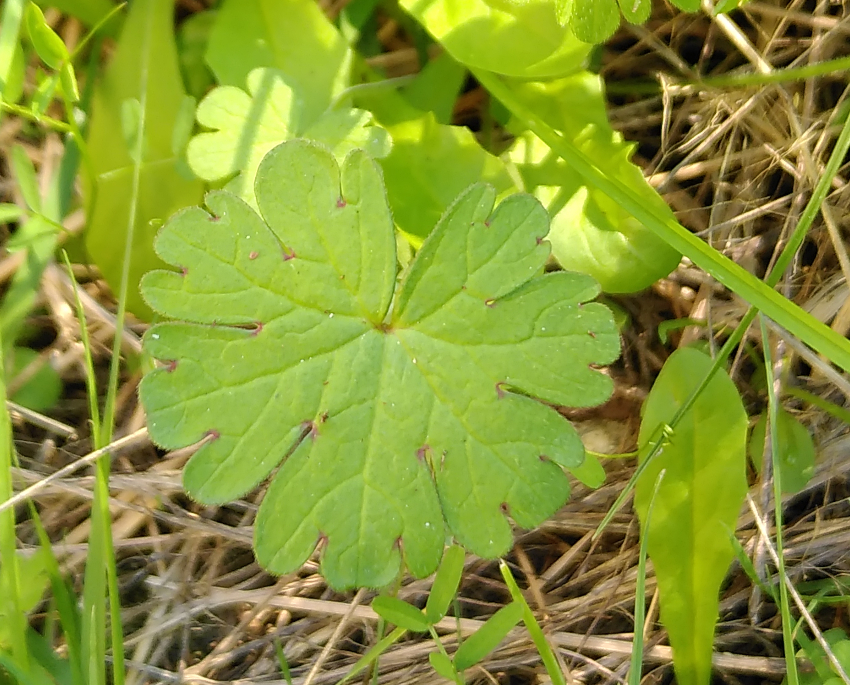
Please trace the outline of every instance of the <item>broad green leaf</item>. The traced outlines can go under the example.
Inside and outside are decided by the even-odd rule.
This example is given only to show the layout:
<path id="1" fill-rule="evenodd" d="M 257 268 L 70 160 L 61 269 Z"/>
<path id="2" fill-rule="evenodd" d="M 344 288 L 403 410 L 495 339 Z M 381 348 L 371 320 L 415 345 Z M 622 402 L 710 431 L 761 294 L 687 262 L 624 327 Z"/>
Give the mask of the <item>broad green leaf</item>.
<path id="1" fill-rule="evenodd" d="M 529 189 L 549 208 L 552 223 L 549 237 L 554 258 L 563 268 L 589 274 L 598 280 L 604 292 L 623 293 L 640 291 L 669 274 L 678 264 L 680 255 L 601 191 L 586 184 L 577 171 L 557 157 L 548 146 L 530 132 L 523 132 L 510 153 Z M 563 79 L 546 84 L 513 82 L 511 87 L 515 94 L 564 136 L 573 141 L 578 148 L 593 158 L 608 175 L 619 179 L 640 196 L 644 204 L 673 219 L 672 211 L 646 181 L 638 167 L 630 162 L 633 146 L 608 124 L 601 79 L 590 72 L 581 72 Z"/>
<path id="2" fill-rule="evenodd" d="M 446 549 L 439 567 L 426 604 L 425 615 L 433 625 L 444 617 L 456 592 L 462 576 L 465 558 L 465 552 L 463 548 L 457 545 L 451 545 Z"/>
<path id="3" fill-rule="evenodd" d="M 673 5 L 682 10 L 689 12 L 695 12 L 699 11 L 700 7 L 700 0 L 671 0 Z"/>
<path id="4" fill-rule="evenodd" d="M 412 632 L 427 632 L 431 624 L 421 611 L 412 605 L 395 597 L 385 596 L 377 596 L 372 603 L 372 609 L 387 622 Z"/>
<path id="5" fill-rule="evenodd" d="M 50 364 L 44 364 L 10 397 L 12 401 L 34 411 L 44 411 L 56 405 L 62 393 L 62 382 L 56 370 Z M 8 377 L 12 380 L 31 363 L 35 361 L 40 355 L 30 348 L 14 347 L 12 357 L 12 369 Z"/>
<path id="6" fill-rule="evenodd" d="M 187 152 L 189 165 L 199 177 L 209 181 L 217 181 L 235 175 L 227 188 L 255 207 L 254 179 L 261 160 L 272 148 L 290 138 L 306 137 L 328 145 L 341 159 L 353 148 L 363 148 L 373 156 L 384 156 L 389 152 L 390 142 L 386 130 L 373 125 L 372 117 L 368 112 L 349 108 L 325 112 L 318 120 L 311 120 L 305 111 L 302 100 L 278 70 L 262 68 L 251 72 L 248 77 L 248 93 L 233 86 L 221 86 L 210 92 L 199 105 L 197 111 L 198 123 L 210 131 L 199 133 L 190 141 Z"/>
<path id="7" fill-rule="evenodd" d="M 517 190 L 504 162 L 486 151 L 467 127 L 439 124 L 434 113 L 418 110 L 404 97 L 393 91 L 384 90 L 377 93 L 360 93 L 354 100 L 356 104 L 374 113 L 379 123 L 385 127 L 393 139 L 393 146 L 388 156 L 381 161 L 390 204 L 396 224 L 411 242 L 418 246 L 458 194 L 474 183 L 483 181 L 496 187 L 501 197 Z"/>
<path id="8" fill-rule="evenodd" d="M 144 143 L 141 161 L 139 202 L 136 211 L 127 308 L 138 316 L 145 317 L 151 314 L 138 293 L 138 283 L 143 273 L 161 264 L 152 248 L 157 225 L 179 209 L 198 202 L 202 194 L 202 184 L 196 180 L 188 180 L 179 172 L 179 161 L 172 149 L 173 128 L 185 96 L 179 72 L 173 34 L 173 0 L 133 0 L 115 54 L 95 92 L 89 135 L 89 149 L 95 178 L 89 180 L 86 190 L 89 201 L 96 187 L 96 199 L 85 236 L 88 251 L 114 290 L 119 287 L 129 217 L 133 209 L 130 204 L 134 163 L 125 133 L 135 111 L 137 133 L 144 130 Z"/>
<path id="9" fill-rule="evenodd" d="M 253 488 L 279 466 L 257 515 L 255 545 L 259 561 L 278 574 L 298 568 L 321 540 L 323 572 L 333 587 L 382 586 L 396 576 L 402 556 L 413 575 L 433 573 L 443 551 L 446 529 L 475 554 L 491 557 L 507 552 L 513 540 L 507 515 L 522 527 L 533 527 L 555 511 L 569 495 L 568 480 L 562 469 L 582 463 L 583 448 L 572 426 L 546 403 L 587 406 L 603 401 L 611 391 L 610 380 L 589 366 L 611 362 L 619 352 L 619 337 L 608 310 L 590 301 L 599 290 L 588 276 L 563 273 L 539 275 L 548 256 L 546 211 L 529 195 L 512 195 L 494 210 L 495 190 L 481 183 L 469 189 L 450 207 L 398 284 L 393 226 L 378 167 L 363 151 L 352 151 L 340 168 L 329 149 L 300 139 L 282 144 L 266 156 L 257 175 L 256 192 L 261 217 L 232 194 L 217 191 L 206 198 L 211 213 L 192 208 L 176 216 L 157 237 L 158 254 L 182 271 L 149 273 L 143 285 L 147 301 L 162 314 L 188 321 L 156 325 L 144 336 L 148 353 L 166 364 L 143 379 L 141 393 L 153 440 L 171 449 L 208 439 L 186 466 L 183 479 L 191 495 L 204 502 L 226 502 Z"/>
<path id="10" fill-rule="evenodd" d="M 642 535 L 648 536 L 648 551 L 654 566 L 660 595 L 661 619 L 669 634 L 678 682 L 684 685 L 706 685 L 709 681 L 714 630 L 717 619 L 720 585 L 734 556 L 727 531 L 734 530 L 747 489 L 746 470 L 746 445 L 747 417 L 734 383 L 722 370 L 716 374 L 678 425 L 668 443 L 646 468 L 636 485 L 635 508 L 644 523 L 656 480 L 661 469 L 666 470 L 654 504 L 649 528 L 642 524 Z M 648 447 L 658 436 L 659 428 L 669 423 L 679 408 L 705 376 L 712 364 L 711 358 L 691 348 L 680 348 L 668 358 L 646 401 L 639 439 L 642 460 Z"/>
<path id="11" fill-rule="evenodd" d="M 454 656 L 453 663 L 457 671 L 463 671 L 477 664 L 497 648 L 499 644 L 523 617 L 523 606 L 517 602 L 512 602 L 506 606 L 501 608 L 492 616 L 474 633 L 461 644 Z"/>
<path id="12" fill-rule="evenodd" d="M 529 0 L 525 2 L 511 2 L 503 0 L 400 0 L 400 5 L 417 19 L 458 62 L 501 74 L 526 78 L 548 78 L 565 75 L 582 67 L 590 51 L 590 46 L 578 40 L 569 29 L 559 25 L 552 0 Z"/>
<path id="13" fill-rule="evenodd" d="M 68 60 L 69 54 L 63 40 L 47 24 L 40 8 L 30 1 L 25 14 L 25 22 L 30 40 L 40 59 L 52 69 L 57 70 Z"/>
<path id="14" fill-rule="evenodd" d="M 344 39 L 324 15 L 315 0 L 225 0 L 218 12 L 218 16 L 209 40 L 206 58 L 220 85 L 227 85 L 245 88 L 250 72 L 259 67 L 271 67 L 282 71 L 302 99 L 305 118 L 312 121 L 328 108 L 334 99 L 349 83 L 351 53 Z"/>
<path id="15" fill-rule="evenodd" d="M 473 133 L 466 127 L 438 124 L 431 112 L 413 119 L 387 127 L 393 141 L 391 153 L 380 162 L 384 170 L 387 193 L 396 223 L 404 232 L 421 240 L 425 238 L 456 196 L 475 181 L 482 181 L 492 184 L 502 196 L 515 188 L 503 161 L 484 150 L 476 140 Z"/>
<path id="16" fill-rule="evenodd" d="M 457 62 L 447 53 L 443 53 L 435 59 L 428 62 L 412 83 L 401 91 L 407 102 L 422 112 L 432 112 L 436 121 L 440 124 L 450 125 L 452 121 L 453 111 L 456 102 L 467 75 L 467 70 Z"/>
<path id="17" fill-rule="evenodd" d="M 776 447 L 776 459 L 781 477 L 781 485 L 783 493 L 795 493 L 803 489 L 814 474 L 816 453 L 814 443 L 808 429 L 783 408 L 779 406 L 777 416 L 777 430 L 779 443 Z M 761 472 L 764 451 L 767 422 L 767 413 L 761 415 L 754 427 L 750 438 L 749 449 L 750 456 L 757 471 Z"/>

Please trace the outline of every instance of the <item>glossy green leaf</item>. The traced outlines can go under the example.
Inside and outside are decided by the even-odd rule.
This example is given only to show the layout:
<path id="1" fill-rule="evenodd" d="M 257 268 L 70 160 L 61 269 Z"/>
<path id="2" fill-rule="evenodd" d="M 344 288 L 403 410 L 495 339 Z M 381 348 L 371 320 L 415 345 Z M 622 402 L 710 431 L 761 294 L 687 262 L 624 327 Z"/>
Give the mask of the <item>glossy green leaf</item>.
<path id="1" fill-rule="evenodd" d="M 206 58 L 220 85 L 228 85 L 245 88 L 249 73 L 260 66 L 279 69 L 300 95 L 306 120 L 314 120 L 329 107 L 333 100 L 349 83 L 351 53 L 344 39 L 324 15 L 315 0 L 225 0 L 220 8 L 209 41 Z"/>
<path id="2" fill-rule="evenodd" d="M 807 428 L 783 408 L 779 406 L 777 416 L 777 430 L 779 443 L 776 447 L 775 462 L 778 466 L 781 477 L 781 485 L 783 493 L 795 493 L 803 489 L 814 474 L 816 454 L 814 442 Z M 767 422 L 767 413 L 760 416 L 752 431 L 749 446 L 749 453 L 757 471 L 761 472 L 763 460 Z"/>
<path id="3" fill-rule="evenodd" d="M 139 317 L 151 315 L 138 293 L 138 283 L 143 273 L 161 264 L 153 251 L 153 239 L 158 225 L 177 210 L 200 201 L 203 190 L 200 181 L 187 179 L 180 173 L 179 160 L 172 148 L 173 128 L 185 96 L 179 72 L 173 34 L 173 0 L 135 0 L 130 6 L 116 52 L 95 93 L 89 135 L 89 150 L 95 175 L 86 188 L 89 200 L 97 187 L 96 199 L 85 236 L 87 250 L 115 291 L 120 283 L 129 216 L 134 212 L 135 222 L 127 308 Z M 144 132 L 140 174 L 139 206 L 133 208 L 130 204 L 134 162 L 129 144 L 135 142 L 139 130 Z"/>
<path id="4" fill-rule="evenodd" d="M 374 157 L 382 157 L 389 153 L 390 141 L 386 130 L 374 125 L 371 114 L 362 110 L 348 108 L 328 111 L 315 121 L 308 118 L 299 95 L 289 85 L 281 72 L 263 68 L 252 71 L 248 77 L 248 93 L 233 86 L 221 86 L 210 92 L 199 105 L 197 111 L 198 124 L 210 130 L 197 135 L 190 141 L 187 152 L 189 165 L 199 177 L 209 181 L 216 181 L 236 175 L 226 187 L 255 207 L 254 179 L 261 160 L 272 148 L 290 138 L 304 137 L 326 144 L 342 159 L 353 148 L 363 148 Z"/>
<path id="5" fill-rule="evenodd" d="M 464 66 L 457 62 L 447 53 L 443 53 L 435 59 L 428 62 L 411 84 L 402 90 L 403 97 L 414 107 L 423 112 L 432 112 L 437 123 L 448 125 L 452 123 L 453 112 L 457 99 L 468 73 Z"/>
<path id="6" fill-rule="evenodd" d="M 444 678 L 452 681 L 456 681 L 458 674 L 451 660 L 444 654 L 440 652 L 431 652 L 429 655 L 429 662 L 438 675 Z"/>
<path id="7" fill-rule="evenodd" d="M 616 0 L 573 0 L 569 19 L 569 25 L 576 37 L 584 42 L 593 44 L 604 42 L 616 31 L 620 22 L 620 11 Z"/>
<path id="8" fill-rule="evenodd" d="M 453 661 L 456 671 L 463 671 L 475 665 L 485 658 L 497 648 L 499 644 L 523 617 L 523 606 L 517 602 L 513 602 L 500 609 L 492 616 L 474 633 L 461 644 L 454 656 Z"/>
<path id="9" fill-rule="evenodd" d="M 440 125 L 430 112 L 419 117 L 387 127 L 393 141 L 391 153 L 380 162 L 384 170 L 387 193 L 396 223 L 406 233 L 421 240 L 425 238 L 456 196 L 474 182 L 483 181 L 492 184 L 501 196 L 515 189 L 504 162 L 483 149 L 467 127 Z"/>
<path id="10" fill-rule="evenodd" d="M 642 24 L 649 18 L 652 8 L 652 0 L 618 0 L 621 12 L 626 20 L 633 24 Z"/>
<path id="11" fill-rule="evenodd" d="M 328 148 L 297 139 L 275 148 L 262 162 L 255 185 L 261 218 L 233 194 L 218 192 L 206 198 L 212 217 L 201 209 L 183 211 L 164 228 L 156 243 L 160 256 L 183 271 L 150 273 L 144 280 L 145 297 L 159 313 L 193 322 L 156 325 L 144 336 L 147 351 L 166 365 L 145 377 L 140 388 L 152 438 L 163 447 L 178 448 L 211 436 L 187 464 L 183 477 L 190 494 L 204 502 L 226 502 L 257 486 L 291 452 L 274 477 L 258 513 L 255 544 L 259 561 L 277 574 L 297 569 L 323 540 L 323 572 L 333 587 L 383 586 L 396 576 L 402 556 L 413 575 L 433 573 L 442 553 L 447 530 L 476 554 L 493 558 L 509 550 L 513 539 L 506 515 L 525 528 L 536 525 L 562 505 L 570 490 L 563 469 L 581 463 L 584 448 L 570 424 L 536 396 L 553 404 L 586 406 L 602 402 L 611 392 L 610 380 L 589 366 L 611 362 L 619 352 L 619 336 L 607 309 L 590 301 L 599 290 L 588 276 L 563 273 L 539 275 L 548 256 L 546 211 L 529 195 L 512 195 L 494 210 L 495 190 L 481 183 L 467 190 L 447 212 L 397 284 L 394 229 L 377 165 L 361 151 L 351 152 L 340 169 Z"/>
<path id="12" fill-rule="evenodd" d="M 552 223 L 549 237 L 554 257 L 563 268 L 589 274 L 599 281 L 605 293 L 627 293 L 642 290 L 669 274 L 678 264 L 680 255 L 603 192 L 585 182 L 575 169 L 558 158 L 545 143 L 528 131 L 520 135 L 510 155 L 530 190 L 549 208 Z M 644 179 L 640 169 L 629 161 L 634 147 L 608 124 L 601 79 L 590 72 L 581 72 L 566 78 L 545 84 L 512 82 L 510 86 L 515 94 L 541 117 L 590 157 L 611 177 L 619 179 L 659 214 L 674 219 L 672 211 Z"/>
<path id="13" fill-rule="evenodd" d="M 395 597 L 385 596 L 377 596 L 372 603 L 372 609 L 387 622 L 412 632 L 427 632 L 432 623 L 423 615 L 422 611 L 414 606 Z"/>
<path id="14" fill-rule="evenodd" d="M 511 2 L 507 0 L 400 0 L 401 6 L 418 20 L 444 47 L 458 62 L 497 73 L 526 78 L 550 78 L 570 73 L 582 67 L 590 51 L 590 46 L 578 40 L 569 29 L 557 23 L 554 4 L 549 0 L 531 0 L 527 2 Z"/>
<path id="15" fill-rule="evenodd" d="M 665 475 L 658 490 L 649 527 L 642 523 L 642 535 L 648 536 L 648 551 L 654 567 L 660 595 L 661 619 L 669 634 L 678 682 L 684 685 L 707 685 L 710 676 L 713 639 L 718 610 L 720 585 L 734 556 L 727 531 L 734 530 L 747 489 L 746 470 L 746 446 L 747 416 L 734 384 L 721 370 L 713 378 L 678 425 L 662 451 L 648 465 L 635 486 L 635 508 L 644 523 L 658 474 L 664 468 Z M 712 364 L 710 357 L 690 348 L 680 348 L 668 358 L 646 400 L 639 438 L 642 460 L 648 447 L 658 436 L 658 429 L 667 424 L 707 373 Z"/>
<path id="16" fill-rule="evenodd" d="M 60 398 L 63 388 L 61 378 L 55 369 L 49 364 L 44 364 L 14 393 L 10 399 L 20 405 L 34 411 L 45 411 L 55 406 Z M 12 357 L 12 369 L 8 376 L 13 382 L 16 376 L 40 356 L 37 352 L 28 348 L 14 347 Z"/>
<path id="17" fill-rule="evenodd" d="M 444 617 L 457 591 L 463 571 L 465 558 L 465 551 L 460 545 L 451 545 L 446 550 L 436 574 L 434 582 L 425 607 L 425 615 L 433 625 Z"/>
<path id="18" fill-rule="evenodd" d="M 63 41 L 47 24 L 40 8 L 30 1 L 25 14 L 25 22 L 30 40 L 40 59 L 52 69 L 57 70 L 69 59 L 69 54 Z"/>

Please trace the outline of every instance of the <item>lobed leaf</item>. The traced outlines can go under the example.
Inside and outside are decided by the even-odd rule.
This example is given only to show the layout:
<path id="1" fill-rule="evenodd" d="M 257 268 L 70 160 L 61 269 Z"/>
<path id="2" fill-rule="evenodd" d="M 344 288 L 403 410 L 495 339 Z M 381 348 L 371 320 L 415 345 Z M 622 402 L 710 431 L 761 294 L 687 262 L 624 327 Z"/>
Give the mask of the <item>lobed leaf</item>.
<path id="1" fill-rule="evenodd" d="M 261 66 L 280 70 L 301 96 L 306 120 L 314 120 L 329 107 L 334 99 L 349 83 L 351 52 L 344 38 L 328 20 L 315 0 L 225 0 L 220 7 L 208 44 L 206 59 L 219 84 L 244 88 L 250 72 Z"/>
<path id="2" fill-rule="evenodd" d="M 302 136 L 326 144 L 341 158 L 354 148 L 363 148 L 376 157 L 385 156 L 389 150 L 390 142 L 386 131 L 372 124 L 372 117 L 368 112 L 352 109 L 328 111 L 317 120 L 311 120 L 298 93 L 290 86 L 282 72 L 261 67 L 248 74 L 248 92 L 233 86 L 221 86 L 211 91 L 197 107 L 197 121 L 208 130 L 197 135 L 189 143 L 187 154 L 190 166 L 199 177 L 209 181 L 217 181 L 234 175 L 227 188 L 255 207 L 254 181 L 261 159 L 274 147 L 287 139 Z"/>
<path id="3" fill-rule="evenodd" d="M 255 186 L 260 215 L 231 193 L 217 191 L 206 198 L 212 216 L 197 207 L 177 215 L 161 232 L 156 247 L 162 258 L 182 271 L 150 273 L 143 282 L 145 296 L 157 312 L 186 321 L 159 324 L 145 335 L 147 351 L 166 365 L 145 377 L 140 390 L 153 440 L 171 449 L 208 439 L 186 466 L 183 479 L 189 492 L 203 502 L 223 502 L 244 494 L 277 469 L 258 513 L 255 538 L 258 560 L 278 574 L 295 569 L 322 543 L 322 570 L 333 587 L 382 586 L 396 576 L 402 557 L 415 576 L 431 574 L 440 559 L 447 530 L 476 554 L 493 557 L 511 547 L 509 516 L 520 526 L 532 527 L 554 512 L 569 495 L 564 469 L 582 463 L 583 447 L 574 429 L 547 403 L 588 406 L 607 399 L 611 381 L 590 366 L 611 362 L 619 353 L 619 336 L 607 308 L 589 301 L 599 290 L 588 276 L 564 273 L 539 274 L 548 257 L 546 213 L 531 196 L 513 195 L 494 210 L 495 190 L 482 184 L 471 187 L 448 210 L 397 285 L 394 228 L 378 166 L 362 151 L 352 151 L 340 167 L 329 149 L 300 139 L 279 145 L 262 161 Z"/>
<path id="4" fill-rule="evenodd" d="M 677 680 L 685 685 L 705 685 L 709 682 L 714 631 L 718 612 L 720 585 L 735 554 L 727 531 L 734 530 L 747 489 L 746 470 L 746 444 L 747 416 L 737 390 L 728 375 L 721 371 L 714 376 L 676 427 L 669 441 L 647 466 L 636 485 L 634 506 L 642 521 L 642 535 L 647 536 L 648 551 L 654 566 L 660 596 L 661 618 L 670 638 Z M 639 443 L 643 459 L 662 426 L 667 425 L 712 366 L 712 358 L 692 348 L 680 348 L 668 358 L 646 401 L 640 432 Z M 666 471 L 657 492 L 649 525 L 646 520 L 660 470 Z"/>

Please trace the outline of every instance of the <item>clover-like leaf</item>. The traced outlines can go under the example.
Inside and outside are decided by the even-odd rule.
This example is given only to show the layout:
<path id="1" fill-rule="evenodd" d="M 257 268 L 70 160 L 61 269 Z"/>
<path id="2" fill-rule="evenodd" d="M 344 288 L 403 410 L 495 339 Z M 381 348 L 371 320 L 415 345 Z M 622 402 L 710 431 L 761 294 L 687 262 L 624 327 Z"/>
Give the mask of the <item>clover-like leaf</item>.
<path id="1" fill-rule="evenodd" d="M 248 77 L 248 93 L 234 86 L 221 86 L 211 91 L 198 106 L 196 116 L 199 123 L 208 130 L 197 135 L 190 141 L 187 151 L 188 164 L 199 177 L 209 181 L 216 181 L 236 175 L 226 187 L 255 207 L 254 179 L 261 160 L 273 147 L 290 138 L 305 137 L 327 144 L 341 159 L 353 148 L 364 148 L 374 156 L 383 157 L 389 152 L 389 137 L 386 130 L 372 124 L 371 113 L 356 109 L 330 110 L 313 122 L 305 112 L 302 101 L 282 72 L 267 67 L 252 70 Z"/>
<path id="2" fill-rule="evenodd" d="M 529 195 L 513 195 L 494 209 L 495 191 L 482 183 L 471 187 L 449 208 L 398 284 L 393 225 L 379 168 L 363 151 L 354 150 L 340 167 L 330 149 L 298 139 L 278 146 L 262 161 L 255 185 L 260 214 L 225 190 L 207 195 L 208 213 L 198 207 L 181 212 L 162 229 L 155 246 L 163 259 L 181 271 L 148 273 L 143 284 L 146 300 L 160 313 L 186 321 L 158 324 L 145 335 L 146 349 L 165 365 L 146 376 L 140 389 L 152 438 L 166 449 L 206 440 L 184 469 L 187 491 L 201 501 L 218 504 L 243 495 L 277 469 L 257 515 L 255 539 L 257 558 L 267 569 L 281 574 L 297 568 L 321 544 L 323 573 L 333 587 L 386 585 L 397 573 L 402 556 L 412 574 L 423 576 L 437 568 L 448 531 L 477 555 L 494 556 L 508 551 L 512 538 L 508 517 L 524 528 L 539 524 L 565 501 L 570 489 L 563 469 L 582 464 L 583 447 L 573 427 L 549 405 L 589 406 L 608 398 L 611 381 L 591 366 L 611 362 L 619 352 L 619 337 L 608 309 L 590 301 L 599 288 L 587 275 L 541 272 L 549 254 L 546 211 Z"/>

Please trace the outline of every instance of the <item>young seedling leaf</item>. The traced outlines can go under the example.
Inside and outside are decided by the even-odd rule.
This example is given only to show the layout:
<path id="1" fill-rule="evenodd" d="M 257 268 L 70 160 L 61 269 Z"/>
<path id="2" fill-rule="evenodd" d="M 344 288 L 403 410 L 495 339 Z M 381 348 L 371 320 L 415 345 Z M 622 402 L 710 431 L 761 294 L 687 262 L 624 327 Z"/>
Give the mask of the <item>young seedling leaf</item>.
<path id="1" fill-rule="evenodd" d="M 605 292 L 624 293 L 640 291 L 671 272 L 678 264 L 680 255 L 598 189 L 587 185 L 574 169 L 561 160 L 540 140 L 530 132 L 523 132 L 510 154 L 530 190 L 546 205 L 552 218 L 549 239 L 554 257 L 563 268 L 589 274 L 597 280 Z M 607 119 L 601 79 L 590 72 L 580 72 L 563 79 L 545 84 L 512 82 L 511 89 L 552 126 L 595 160 L 610 176 L 619 178 L 659 213 L 672 217 L 672 211 L 644 178 L 639 168 L 630 162 L 633 146 L 612 129 Z"/>
<path id="2" fill-rule="evenodd" d="M 248 93 L 234 86 L 222 86 L 211 91 L 197 108 L 197 123 L 210 130 L 197 135 L 190 141 L 187 153 L 190 166 L 199 177 L 209 181 L 216 181 L 236 175 L 226 187 L 256 208 L 254 182 L 260 162 L 272 148 L 290 138 L 305 137 L 328 145 L 341 159 L 353 148 L 362 148 L 375 157 L 385 156 L 389 152 L 390 142 L 386 130 L 373 125 L 371 115 L 365 111 L 353 109 L 333 110 L 325 113 L 315 122 L 306 118 L 302 101 L 280 71 L 261 67 L 248 75 Z"/>
<path id="3" fill-rule="evenodd" d="M 351 53 L 344 38 L 328 20 L 315 0 L 225 0 L 218 11 L 216 22 L 209 39 L 206 58 L 219 84 L 245 88 L 249 72 L 260 67 L 270 67 L 282 71 L 301 97 L 306 120 L 313 121 L 330 106 L 336 96 L 348 85 Z"/>
<path id="4" fill-rule="evenodd" d="M 372 609 L 389 623 L 412 632 L 427 632 L 432 623 L 423 615 L 422 611 L 410 604 L 395 597 L 385 596 L 377 596 L 372 603 Z"/>
<path id="5" fill-rule="evenodd" d="M 803 489 L 814 474 L 816 454 L 815 445 L 807 428 L 783 408 L 779 406 L 777 416 L 778 445 L 773 446 L 776 451 L 776 459 L 779 469 L 782 493 L 796 493 Z M 750 456 L 757 471 L 761 472 L 766 441 L 767 413 L 760 416 L 752 431 L 749 446 Z"/>
<path id="6" fill-rule="evenodd" d="M 484 623 L 485 624 L 463 642 L 455 654 L 453 660 L 454 666 L 457 671 L 463 671 L 475 665 L 496 649 L 499 644 L 523 617 L 523 606 L 517 602 L 513 602 L 500 609 Z"/>
<path id="7" fill-rule="evenodd" d="M 439 567 L 425 607 L 425 615 L 433 625 L 444 617 L 455 595 L 462 576 L 465 558 L 465 551 L 460 545 L 451 545 L 446 549 Z"/>
<path id="8" fill-rule="evenodd" d="M 438 651 L 429 653 L 429 662 L 438 675 L 448 680 L 457 682 L 458 674 L 451 660 L 443 653 Z"/>
<path id="9" fill-rule="evenodd" d="M 224 502 L 245 494 L 279 466 L 258 513 L 254 543 L 259 561 L 277 574 L 297 569 L 321 542 L 323 572 L 333 587 L 383 586 L 396 576 L 402 556 L 413 575 L 433 573 L 443 550 L 446 528 L 474 553 L 492 558 L 508 550 L 513 540 L 507 516 L 523 527 L 535 526 L 562 505 L 570 490 L 563 469 L 581 463 L 584 449 L 572 426 L 545 403 L 585 406 L 602 402 L 611 392 L 610 380 L 590 366 L 608 363 L 619 354 L 619 335 L 605 306 L 588 302 L 599 290 L 589 277 L 561 272 L 539 275 L 548 257 L 546 211 L 529 195 L 512 195 L 494 211 L 495 191 L 482 183 L 467 190 L 446 213 L 397 286 L 394 230 L 378 166 L 362 151 L 351 152 L 340 169 L 331 150 L 298 139 L 278 146 L 262 161 L 255 192 L 261 216 L 231 193 L 217 191 L 206 198 L 211 213 L 192 208 L 172 218 L 156 240 L 160 256 L 181 271 L 148 273 L 143 284 L 146 299 L 158 312 L 187 322 L 156 325 L 144 337 L 148 352 L 165 364 L 142 380 L 141 392 L 153 440 L 170 449 L 206 440 L 186 466 L 183 479 L 191 495 L 204 502 Z"/>
<path id="10" fill-rule="evenodd" d="M 179 209 L 200 202 L 203 190 L 200 180 L 187 180 L 181 172 L 180 160 L 172 150 L 173 129 L 185 96 L 178 67 L 173 35 L 173 2 L 169 0 L 134 0 L 130 5 L 116 52 L 95 92 L 88 141 L 94 175 L 86 186 L 87 199 L 91 200 L 97 187 L 96 199 L 85 235 L 87 250 L 117 293 L 121 279 L 124 250 L 132 207 L 130 202 L 135 163 L 140 164 L 140 186 L 135 215 L 127 308 L 139 317 L 150 316 L 150 311 L 139 296 L 138 283 L 143 273 L 161 265 L 152 248 L 157 225 Z M 135 150 L 128 145 L 137 140 L 140 130 L 144 136 L 141 160 L 133 161 Z"/>
<path id="11" fill-rule="evenodd" d="M 734 382 L 721 370 L 713 378 L 678 424 L 668 443 L 648 465 L 635 486 L 635 508 L 642 520 L 642 535 L 648 536 L 648 552 L 654 566 L 660 595 L 661 619 L 669 634 L 678 681 L 684 685 L 706 685 L 709 681 L 714 630 L 717 619 L 720 585 L 734 556 L 727 531 L 734 530 L 747 489 L 746 470 L 746 444 L 747 416 Z M 642 459 L 662 426 L 667 425 L 712 365 L 711 357 L 690 348 L 680 348 L 668 358 L 647 399 L 639 437 Z M 656 497 L 649 526 L 645 524 L 658 473 L 663 469 L 665 473 Z"/>
<path id="12" fill-rule="evenodd" d="M 52 69 L 57 70 L 69 59 L 69 54 L 63 41 L 48 25 L 40 8 L 32 2 L 29 2 L 25 13 L 25 20 L 29 37 L 40 59 Z"/>
<path id="13" fill-rule="evenodd" d="M 582 67 L 592 47 L 577 39 L 570 28 L 560 25 L 557 20 L 554 2 L 513 2 L 509 0 L 435 0 L 427 3 L 416 0 L 400 0 L 400 5 L 423 25 L 459 63 L 501 74 L 525 78 L 551 78 L 570 73 Z"/>

